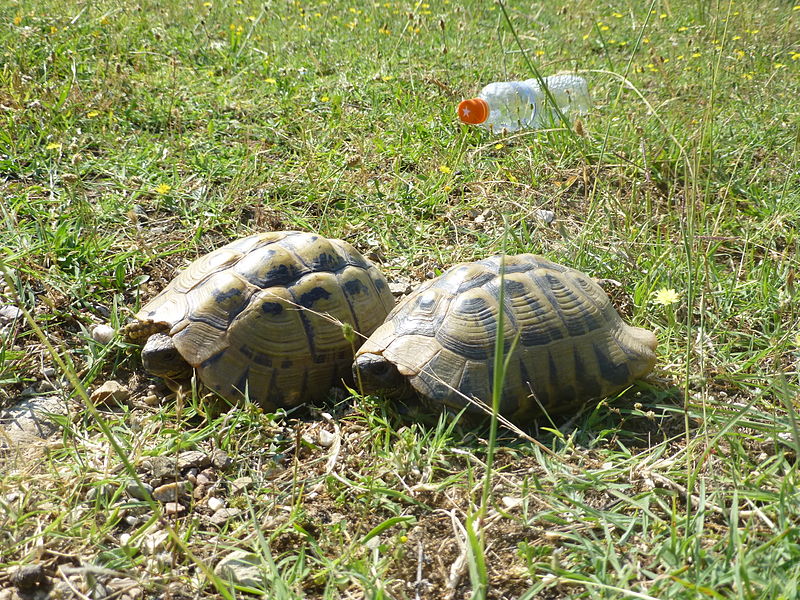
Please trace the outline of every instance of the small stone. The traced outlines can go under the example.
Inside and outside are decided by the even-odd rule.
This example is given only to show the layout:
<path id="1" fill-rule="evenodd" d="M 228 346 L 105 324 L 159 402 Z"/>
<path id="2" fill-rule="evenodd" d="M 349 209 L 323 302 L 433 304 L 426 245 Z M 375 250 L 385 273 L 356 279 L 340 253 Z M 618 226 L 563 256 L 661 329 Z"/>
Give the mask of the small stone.
<path id="1" fill-rule="evenodd" d="M 53 382 L 46 379 L 39 381 L 35 388 L 37 393 L 45 393 L 54 391 L 57 389 L 57 385 Z"/>
<path id="2" fill-rule="evenodd" d="M 0 308 L 0 321 L 10 322 L 23 318 L 23 314 L 22 310 L 12 305 L 2 305 Z"/>
<path id="3" fill-rule="evenodd" d="M 212 480 L 206 472 L 202 472 L 197 475 L 196 480 L 196 484 L 199 486 L 206 486 L 210 484 Z"/>
<path id="4" fill-rule="evenodd" d="M 556 219 L 556 215 L 553 211 L 544 209 L 538 209 L 534 213 L 538 219 L 548 225 L 553 223 Z"/>
<path id="5" fill-rule="evenodd" d="M 140 517 L 133 515 L 126 515 L 123 519 L 124 523 L 131 528 L 139 526 L 142 521 Z"/>
<path id="6" fill-rule="evenodd" d="M 62 400 L 53 396 L 37 396 L 24 400 L 11 407 L 4 412 L 0 412 L 0 426 L 8 433 L 15 430 L 25 432 L 41 438 L 47 438 L 61 430 L 60 426 L 55 421 L 51 420 L 53 415 L 65 415 L 68 409 Z"/>
<path id="7" fill-rule="evenodd" d="M 142 460 L 141 466 L 145 469 L 150 472 L 153 480 L 157 481 L 166 478 L 164 477 L 174 476 L 176 472 L 176 465 L 175 461 L 172 457 L 162 456 L 150 456 Z"/>
<path id="8" fill-rule="evenodd" d="M 231 493 L 235 494 L 246 490 L 252 487 L 253 483 L 253 479 L 249 477 L 241 477 L 231 482 Z"/>
<path id="9" fill-rule="evenodd" d="M 124 533 L 119 536 L 119 544 L 122 546 L 127 546 L 130 541 L 132 537 L 132 535 L 128 533 Z"/>
<path id="10" fill-rule="evenodd" d="M 226 507 L 228 508 L 222 508 L 218 510 L 211 516 L 209 520 L 211 524 L 218 526 L 222 525 L 231 519 L 241 514 L 242 510 L 241 509 Z"/>
<path id="11" fill-rule="evenodd" d="M 55 368 L 51 367 L 47 367 L 43 369 L 41 374 L 43 378 L 50 379 L 54 378 L 57 374 L 57 372 Z"/>
<path id="12" fill-rule="evenodd" d="M 103 344 L 107 344 L 113 340 L 116 332 L 110 325 L 104 324 L 98 324 L 91 327 L 90 332 L 92 339 L 97 342 Z"/>
<path id="13" fill-rule="evenodd" d="M 263 589 L 264 583 L 264 579 L 262 575 L 263 569 L 263 562 L 260 556 L 252 552 L 237 550 L 223 558 L 217 565 L 214 570 L 216 575 L 226 580 L 238 585 L 259 589 Z"/>
<path id="14" fill-rule="evenodd" d="M 122 577 L 116 578 L 109 578 L 105 585 L 110 593 L 109 598 L 116 597 L 118 596 L 121 599 L 126 597 L 132 600 L 138 599 L 143 597 L 143 590 L 136 581 L 130 578 Z"/>
<path id="15" fill-rule="evenodd" d="M 41 564 L 36 564 L 32 565 L 26 565 L 20 566 L 11 574 L 10 579 L 11 582 L 18 590 L 27 592 L 31 591 L 38 587 L 45 585 L 47 581 L 47 577 Z"/>
<path id="16" fill-rule="evenodd" d="M 212 452 L 211 457 L 211 463 L 216 469 L 223 470 L 227 468 L 232 464 L 232 460 L 228 454 L 224 450 L 217 449 Z"/>
<path id="17" fill-rule="evenodd" d="M 153 498 L 158 501 L 163 503 L 176 502 L 181 498 L 187 496 L 187 490 L 190 486 L 189 481 L 179 481 L 177 482 L 170 482 L 155 488 L 152 493 Z"/>
<path id="18" fill-rule="evenodd" d="M 169 538 L 169 534 L 166 531 L 160 530 L 145 536 L 141 547 L 142 553 L 149 555 L 154 555 L 163 551 L 166 547 Z"/>
<path id="19" fill-rule="evenodd" d="M 321 429 L 318 434 L 318 442 L 321 447 L 327 448 L 331 447 L 335 442 L 338 436 L 336 434 L 329 431 L 325 429 Z"/>
<path id="20" fill-rule="evenodd" d="M 140 500 L 146 500 L 148 496 L 152 496 L 154 489 L 152 486 L 144 482 L 140 483 L 134 480 L 130 480 L 126 485 L 125 490 L 129 497 Z"/>
<path id="21" fill-rule="evenodd" d="M 389 288 L 390 292 L 395 296 L 402 296 L 407 294 L 411 291 L 412 287 L 410 282 L 399 282 L 389 282 Z"/>
<path id="22" fill-rule="evenodd" d="M 159 397 L 154 394 L 148 394 L 141 400 L 148 406 L 157 406 L 160 402 Z"/>
<path id="23" fill-rule="evenodd" d="M 225 506 L 225 501 L 219 498 L 215 497 L 210 497 L 208 500 L 207 505 L 212 512 L 215 512 L 221 509 Z"/>
<path id="24" fill-rule="evenodd" d="M 91 394 L 90 398 L 92 402 L 98 405 L 121 405 L 128 401 L 131 395 L 129 389 L 118 382 L 111 380 L 104 383 Z"/>
<path id="25" fill-rule="evenodd" d="M 182 515 L 187 511 L 186 507 L 179 503 L 175 502 L 167 502 L 164 506 L 164 510 L 165 514 L 172 515 Z"/>
<path id="26" fill-rule="evenodd" d="M 211 464 L 211 458 L 203 452 L 199 451 L 185 451 L 178 456 L 177 465 L 178 470 L 183 471 L 186 469 L 197 468 L 203 468 Z"/>
<path id="27" fill-rule="evenodd" d="M 522 505 L 522 499 L 517 497 L 503 496 L 502 501 L 507 510 L 513 509 L 518 507 Z"/>

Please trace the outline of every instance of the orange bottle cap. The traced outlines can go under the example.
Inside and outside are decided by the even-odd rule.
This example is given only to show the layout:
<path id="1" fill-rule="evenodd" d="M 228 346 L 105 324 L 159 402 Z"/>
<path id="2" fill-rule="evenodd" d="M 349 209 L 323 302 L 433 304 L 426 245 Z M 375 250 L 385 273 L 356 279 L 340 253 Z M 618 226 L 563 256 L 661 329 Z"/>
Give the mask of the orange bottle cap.
<path id="1" fill-rule="evenodd" d="M 489 106 L 487 102 L 481 98 L 472 98 L 461 101 L 457 108 L 458 116 L 462 122 L 470 124 L 479 124 L 485 122 L 489 115 Z"/>

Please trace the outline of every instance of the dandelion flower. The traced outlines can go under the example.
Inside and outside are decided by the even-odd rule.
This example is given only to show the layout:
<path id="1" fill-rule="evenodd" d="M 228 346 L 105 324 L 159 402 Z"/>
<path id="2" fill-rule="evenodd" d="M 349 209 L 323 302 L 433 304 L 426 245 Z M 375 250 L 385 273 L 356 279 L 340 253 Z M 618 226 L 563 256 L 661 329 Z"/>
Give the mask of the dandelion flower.
<path id="1" fill-rule="evenodd" d="M 501 143 L 496 143 L 494 146 L 495 149 L 501 149 L 505 146 Z"/>
<path id="2" fill-rule="evenodd" d="M 669 288 L 663 288 L 655 292 L 653 299 L 654 303 L 664 306 L 668 306 L 677 303 L 680 298 L 675 289 Z"/>
<path id="3" fill-rule="evenodd" d="M 100 114 L 98 111 L 94 110 L 87 112 L 87 118 L 92 118 L 96 117 Z"/>
<path id="4" fill-rule="evenodd" d="M 271 84 L 276 84 L 277 82 L 276 78 L 268 77 L 266 79 L 265 77 L 265 82 Z"/>
<path id="5" fill-rule="evenodd" d="M 48 150 L 60 150 L 61 148 L 61 144 L 59 143 L 54 143 L 56 142 L 48 144 L 45 148 Z"/>
<path id="6" fill-rule="evenodd" d="M 452 172 L 452 169 L 445 165 L 440 165 L 438 169 L 439 169 L 439 171 L 445 174 L 448 174 Z"/>
<path id="7" fill-rule="evenodd" d="M 382 81 L 387 82 L 392 80 L 393 78 L 394 80 L 394 76 L 390 75 L 385 75 L 381 77 Z"/>
<path id="8" fill-rule="evenodd" d="M 155 188 L 155 192 L 161 195 L 165 195 L 166 194 L 172 189 L 170 185 L 163 183 L 161 184 L 160 184 Z"/>
<path id="9" fill-rule="evenodd" d="M 330 98 L 327 96 L 322 96 L 320 99 L 320 101 L 324 103 L 329 102 Z"/>

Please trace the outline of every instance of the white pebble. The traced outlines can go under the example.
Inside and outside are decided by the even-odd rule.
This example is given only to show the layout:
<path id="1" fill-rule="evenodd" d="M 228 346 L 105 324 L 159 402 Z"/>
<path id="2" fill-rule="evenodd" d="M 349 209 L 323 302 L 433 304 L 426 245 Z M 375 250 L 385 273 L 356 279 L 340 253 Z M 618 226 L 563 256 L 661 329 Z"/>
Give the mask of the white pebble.
<path id="1" fill-rule="evenodd" d="M 215 512 L 219 510 L 225 506 L 225 502 L 221 499 L 216 497 L 210 497 L 207 502 L 208 506 L 211 511 Z"/>
<path id="2" fill-rule="evenodd" d="M 23 314 L 22 310 L 12 305 L 4 305 L 0 307 L 0 320 L 8 321 L 12 321 L 23 318 Z"/>
<path id="3" fill-rule="evenodd" d="M 115 330 L 110 326 L 106 324 L 101 324 L 91 327 L 91 336 L 94 341 L 103 344 L 109 343 L 115 337 Z"/>

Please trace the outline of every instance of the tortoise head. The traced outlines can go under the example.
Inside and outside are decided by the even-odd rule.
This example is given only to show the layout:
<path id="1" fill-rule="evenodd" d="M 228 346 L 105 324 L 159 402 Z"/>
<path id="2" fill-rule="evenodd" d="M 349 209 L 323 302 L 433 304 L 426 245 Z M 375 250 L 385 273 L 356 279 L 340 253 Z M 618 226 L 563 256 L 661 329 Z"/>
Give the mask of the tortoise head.
<path id="1" fill-rule="evenodd" d="M 148 338 L 142 350 L 142 361 L 146 370 L 153 375 L 175 381 L 189 380 L 192 374 L 192 367 L 181 355 L 170 336 L 163 333 L 155 333 Z"/>
<path id="2" fill-rule="evenodd" d="M 360 385 L 365 393 L 375 393 L 399 400 L 409 400 L 415 397 L 415 393 L 407 378 L 398 370 L 397 366 L 380 354 L 366 352 L 358 355 L 355 360 L 353 367 L 353 375 L 356 383 Z"/>

